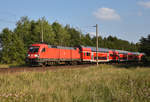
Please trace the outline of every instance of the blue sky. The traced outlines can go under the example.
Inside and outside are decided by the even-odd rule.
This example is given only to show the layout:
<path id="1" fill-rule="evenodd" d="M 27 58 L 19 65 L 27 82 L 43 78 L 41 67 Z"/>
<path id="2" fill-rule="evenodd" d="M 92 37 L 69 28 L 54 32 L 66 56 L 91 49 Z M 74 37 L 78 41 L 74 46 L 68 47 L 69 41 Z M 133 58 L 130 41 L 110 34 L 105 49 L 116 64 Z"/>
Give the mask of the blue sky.
<path id="1" fill-rule="evenodd" d="M 150 0 L 0 0 L 0 32 L 3 28 L 7 27 L 11 29 L 15 28 L 15 23 L 23 16 L 27 16 L 31 19 L 37 20 L 38 19 L 44 16 L 50 23 L 57 21 L 63 25 L 70 24 L 71 26 L 81 30 L 84 33 L 90 33 L 91 35 L 95 34 L 95 29 L 92 25 L 98 24 L 99 26 L 99 33 L 102 37 L 106 37 L 110 35 L 115 36 L 122 39 L 127 40 L 134 43 L 138 42 L 141 37 L 142 36 L 146 37 L 150 32 Z"/>

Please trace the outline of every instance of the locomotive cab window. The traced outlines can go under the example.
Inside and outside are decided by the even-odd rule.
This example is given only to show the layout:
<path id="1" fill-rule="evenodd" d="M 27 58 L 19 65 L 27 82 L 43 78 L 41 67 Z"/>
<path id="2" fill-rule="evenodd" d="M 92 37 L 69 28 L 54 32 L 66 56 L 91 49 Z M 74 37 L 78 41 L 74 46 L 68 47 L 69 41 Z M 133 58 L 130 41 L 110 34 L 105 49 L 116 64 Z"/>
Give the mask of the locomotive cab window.
<path id="1" fill-rule="evenodd" d="M 90 54 L 91 53 L 87 52 L 87 56 L 90 56 Z"/>
<path id="2" fill-rule="evenodd" d="M 37 53 L 39 49 L 39 47 L 37 46 L 32 46 L 29 48 L 29 52 L 32 53 Z"/>
<path id="3" fill-rule="evenodd" d="M 44 49 L 43 47 L 42 52 L 45 52 L 45 48 Z"/>

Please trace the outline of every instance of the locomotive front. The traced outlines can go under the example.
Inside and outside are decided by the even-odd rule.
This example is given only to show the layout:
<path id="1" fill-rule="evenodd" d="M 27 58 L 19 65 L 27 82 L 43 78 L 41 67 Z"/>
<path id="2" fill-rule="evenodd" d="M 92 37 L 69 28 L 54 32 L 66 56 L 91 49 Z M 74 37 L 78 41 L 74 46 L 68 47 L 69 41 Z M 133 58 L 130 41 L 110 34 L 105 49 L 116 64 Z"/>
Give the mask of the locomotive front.
<path id="1" fill-rule="evenodd" d="M 40 63 L 40 57 L 41 49 L 42 49 L 44 45 L 42 44 L 32 44 L 29 48 L 28 53 L 26 57 L 26 63 L 30 65 L 39 65 Z"/>

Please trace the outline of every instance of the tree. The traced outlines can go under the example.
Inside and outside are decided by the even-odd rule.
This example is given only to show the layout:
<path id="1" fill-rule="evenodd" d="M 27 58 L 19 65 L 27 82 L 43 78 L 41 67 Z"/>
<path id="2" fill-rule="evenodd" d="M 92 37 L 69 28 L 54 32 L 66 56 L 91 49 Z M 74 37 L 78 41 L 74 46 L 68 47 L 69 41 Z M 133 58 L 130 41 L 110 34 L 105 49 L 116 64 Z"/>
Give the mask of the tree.
<path id="1" fill-rule="evenodd" d="M 1 61 L 3 63 L 9 64 L 14 63 L 20 63 L 18 64 L 25 62 L 22 60 L 25 60 L 25 56 L 24 56 L 25 54 L 24 45 L 21 39 L 15 34 L 10 30 L 7 28 L 5 28 L 0 35 L 0 38 L 2 46 Z"/>
<path id="2" fill-rule="evenodd" d="M 2 47 L 1 59 L 2 63 L 10 63 L 11 61 L 10 57 L 11 55 L 10 49 L 12 44 L 12 38 L 11 34 L 12 36 L 12 31 L 11 31 L 7 28 L 3 29 L 3 30 L 0 36 Z"/>
<path id="3" fill-rule="evenodd" d="M 70 43 L 70 36 L 67 31 L 68 30 L 64 29 L 64 27 L 58 23 L 56 22 L 55 21 L 52 25 L 53 31 L 55 35 L 55 45 L 68 46 Z"/>
<path id="4" fill-rule="evenodd" d="M 15 34 L 17 34 L 17 36 L 21 38 L 27 48 L 31 43 L 35 42 L 36 41 L 32 38 L 34 38 L 32 33 L 32 29 L 35 27 L 33 26 L 35 23 L 33 20 L 31 24 L 30 19 L 29 21 L 28 17 L 24 16 L 26 17 L 21 17 L 21 19 L 17 22 L 16 27 L 14 31 Z"/>
<path id="5" fill-rule="evenodd" d="M 32 29 L 32 33 L 31 33 L 33 36 L 33 41 L 40 42 L 42 41 L 41 38 L 42 35 L 41 35 L 43 31 L 43 38 L 44 42 L 49 43 L 47 44 L 52 44 L 52 46 L 55 42 L 55 35 L 53 31 L 52 27 L 45 18 L 41 18 L 43 19 L 39 19 L 36 23 L 35 21 L 35 25 L 34 22 L 31 27 L 32 27 L 31 31 Z"/>
<path id="6" fill-rule="evenodd" d="M 147 61 L 150 61 L 150 33 L 147 37 L 147 38 L 142 37 L 140 40 L 139 47 L 139 51 L 142 52 L 143 52 L 147 55 L 145 56 Z"/>
<path id="7" fill-rule="evenodd" d="M 89 34 L 86 34 L 85 37 L 84 35 L 82 39 L 83 45 L 88 46 L 93 46 L 94 45 L 91 38 Z"/>
<path id="8" fill-rule="evenodd" d="M 70 36 L 70 42 L 69 46 L 79 46 L 81 43 L 81 32 L 77 31 L 75 28 L 71 28 L 69 25 L 66 25 L 65 28 L 67 31 L 67 32 Z"/>
<path id="9" fill-rule="evenodd" d="M 25 47 L 23 42 L 16 34 L 12 34 L 12 47 L 10 48 L 11 54 L 11 63 L 23 64 L 25 61 L 25 59 L 27 52 L 28 49 Z"/>

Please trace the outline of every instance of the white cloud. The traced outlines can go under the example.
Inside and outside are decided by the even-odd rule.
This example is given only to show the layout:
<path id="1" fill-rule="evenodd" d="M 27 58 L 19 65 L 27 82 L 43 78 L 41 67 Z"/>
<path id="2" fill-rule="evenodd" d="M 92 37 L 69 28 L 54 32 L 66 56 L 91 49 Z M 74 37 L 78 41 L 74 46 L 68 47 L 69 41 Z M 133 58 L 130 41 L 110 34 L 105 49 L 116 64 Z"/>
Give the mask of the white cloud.
<path id="1" fill-rule="evenodd" d="M 90 36 L 92 37 L 96 36 L 96 32 L 89 32 Z"/>
<path id="2" fill-rule="evenodd" d="M 146 8 L 150 8 L 150 1 L 144 2 L 145 1 L 141 1 L 137 3 L 139 4 L 138 5 L 142 6 Z"/>
<path id="3" fill-rule="evenodd" d="M 117 12 L 113 9 L 109 8 L 100 8 L 95 12 L 93 13 L 95 17 L 101 20 L 120 20 L 120 15 L 116 13 Z"/>
<path id="4" fill-rule="evenodd" d="M 92 37 L 96 36 L 96 32 L 88 32 L 88 34 Z M 101 32 L 99 32 L 98 35 L 99 37 L 101 34 Z"/>

